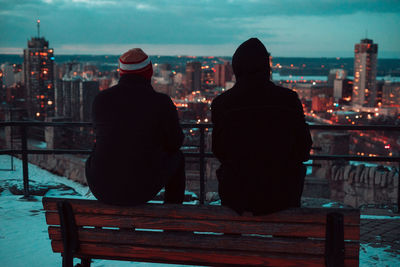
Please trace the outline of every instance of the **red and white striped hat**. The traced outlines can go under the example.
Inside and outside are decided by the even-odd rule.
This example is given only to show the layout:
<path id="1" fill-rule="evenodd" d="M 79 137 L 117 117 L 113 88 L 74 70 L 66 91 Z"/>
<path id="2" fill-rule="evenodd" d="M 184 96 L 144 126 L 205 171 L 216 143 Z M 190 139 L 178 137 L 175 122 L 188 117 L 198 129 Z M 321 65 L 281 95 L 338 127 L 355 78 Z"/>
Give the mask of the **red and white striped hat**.
<path id="1" fill-rule="evenodd" d="M 120 75 L 129 74 L 136 74 L 144 77 L 150 80 L 153 72 L 152 64 L 147 54 L 143 52 L 143 50 L 139 48 L 134 48 L 121 55 L 119 59 L 119 63 Z"/>

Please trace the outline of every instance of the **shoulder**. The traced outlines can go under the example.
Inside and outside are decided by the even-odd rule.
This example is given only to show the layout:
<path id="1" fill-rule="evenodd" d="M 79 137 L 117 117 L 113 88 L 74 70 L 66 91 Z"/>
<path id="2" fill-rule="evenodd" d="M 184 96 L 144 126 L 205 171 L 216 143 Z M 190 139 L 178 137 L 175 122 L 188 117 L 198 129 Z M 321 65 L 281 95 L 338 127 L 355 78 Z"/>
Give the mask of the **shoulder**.
<path id="1" fill-rule="evenodd" d="M 276 85 L 271 82 L 271 83 L 274 88 L 274 92 L 276 92 L 278 98 L 281 99 L 285 99 L 291 102 L 297 102 L 299 99 L 297 92 L 296 92 L 293 90 L 277 85 Z"/>
<path id="2" fill-rule="evenodd" d="M 229 90 L 222 93 L 215 98 L 214 99 L 211 104 L 211 108 L 219 107 L 220 106 L 233 96 L 235 91 L 235 85 L 233 88 L 229 89 Z"/>
<path id="3" fill-rule="evenodd" d="M 161 110 L 168 108 L 166 109 L 176 109 L 176 107 L 170 96 L 166 94 L 154 91 L 156 101 L 157 105 L 161 108 Z"/>
<path id="4" fill-rule="evenodd" d="M 273 89 L 277 91 L 283 95 L 292 96 L 290 97 L 297 96 L 297 93 L 294 91 L 285 87 L 279 86 L 280 85 L 275 85 L 275 84 L 271 82 L 271 85 L 275 88 Z"/>
<path id="5" fill-rule="evenodd" d="M 93 102 L 95 106 L 98 106 L 106 103 L 110 101 L 115 93 L 114 93 L 117 86 L 118 85 L 111 87 L 102 91 L 98 92 Z"/>
<path id="6" fill-rule="evenodd" d="M 172 101 L 170 96 L 166 94 L 154 91 L 155 97 L 157 100 L 163 103 L 171 103 Z"/>
<path id="7" fill-rule="evenodd" d="M 106 98 L 112 96 L 115 92 L 118 87 L 118 83 L 117 85 L 115 85 L 107 89 L 100 91 L 96 96 L 96 100 L 97 98 L 99 99 Z"/>

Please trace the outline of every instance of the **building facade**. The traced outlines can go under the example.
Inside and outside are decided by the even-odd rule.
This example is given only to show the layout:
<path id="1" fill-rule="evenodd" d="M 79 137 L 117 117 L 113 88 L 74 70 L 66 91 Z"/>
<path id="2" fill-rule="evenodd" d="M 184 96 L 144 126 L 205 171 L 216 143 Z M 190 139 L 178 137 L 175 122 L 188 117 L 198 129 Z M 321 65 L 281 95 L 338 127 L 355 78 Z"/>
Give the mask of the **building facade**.
<path id="1" fill-rule="evenodd" d="M 382 89 L 382 107 L 393 107 L 400 108 L 400 82 L 396 82 L 390 83 L 392 82 L 387 82 L 383 84 Z"/>
<path id="2" fill-rule="evenodd" d="M 190 92 L 196 91 L 201 89 L 201 78 L 202 74 L 201 63 L 199 62 L 189 62 L 186 64 L 185 85 L 186 89 Z"/>
<path id="3" fill-rule="evenodd" d="M 28 117 L 32 119 L 45 120 L 46 117 L 54 116 L 55 105 L 54 102 L 55 95 L 54 90 L 54 50 L 49 47 L 49 42 L 43 37 L 34 37 L 28 41 L 28 47 L 24 51 L 24 61 L 23 65 L 25 86 L 26 90 L 26 98 Z"/>
<path id="4" fill-rule="evenodd" d="M 354 68 L 354 78 L 352 100 L 352 105 L 357 106 L 361 106 L 372 107 L 376 105 L 376 85 L 377 63 L 377 59 L 378 45 L 373 43 L 373 40 L 369 39 L 363 39 L 360 43 L 355 45 Z"/>
<path id="5" fill-rule="evenodd" d="M 229 62 L 225 62 L 224 64 L 217 64 L 214 66 L 215 70 L 215 76 L 214 80 L 216 85 L 218 86 L 225 87 L 227 81 L 231 81 L 232 79 L 233 72 L 232 67 Z"/>
<path id="6" fill-rule="evenodd" d="M 55 99 L 56 99 L 56 113 L 57 117 L 69 118 L 73 121 L 82 122 L 90 122 L 92 119 L 91 115 L 92 108 L 92 104 L 96 95 L 98 94 L 99 90 L 99 81 L 88 81 L 84 80 L 79 77 L 75 77 L 73 78 L 66 78 L 62 79 L 57 87 Z"/>

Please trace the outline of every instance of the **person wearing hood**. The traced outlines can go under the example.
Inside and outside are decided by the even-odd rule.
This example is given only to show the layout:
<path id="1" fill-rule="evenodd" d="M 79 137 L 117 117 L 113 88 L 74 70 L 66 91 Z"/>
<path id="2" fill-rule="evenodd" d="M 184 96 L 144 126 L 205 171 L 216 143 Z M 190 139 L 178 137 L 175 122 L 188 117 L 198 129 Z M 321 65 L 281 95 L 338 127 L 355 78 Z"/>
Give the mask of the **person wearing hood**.
<path id="1" fill-rule="evenodd" d="M 151 78 L 153 73 L 152 64 L 149 58 L 139 47 L 128 51 L 119 58 L 120 79 L 117 85 L 100 92 L 93 102 L 92 113 L 96 139 L 95 146 L 92 153 L 86 162 L 86 176 L 89 187 L 96 198 L 105 203 L 121 205 L 135 205 L 144 203 L 154 198 L 161 189 L 165 186 L 165 195 L 164 202 L 171 203 L 182 203 L 184 198 L 185 182 L 184 158 L 180 148 L 183 142 L 184 135 L 180 126 L 176 108 L 169 96 L 155 91 L 151 85 Z"/>
<path id="2" fill-rule="evenodd" d="M 291 207 L 299 207 L 306 171 L 303 162 L 308 160 L 312 141 L 301 103 L 296 92 L 276 85 L 271 82 L 271 73 L 269 61 L 269 53 L 263 44 L 256 38 L 251 38 L 240 45 L 234 54 L 232 60 L 232 65 L 236 80 L 236 84 L 229 90 L 216 97 L 213 101 L 211 107 L 211 113 L 213 126 L 212 139 L 212 151 L 221 164 L 217 171 L 218 189 L 222 204 L 231 208 L 241 214 L 246 211 L 252 212 L 256 215 L 271 213 Z"/>

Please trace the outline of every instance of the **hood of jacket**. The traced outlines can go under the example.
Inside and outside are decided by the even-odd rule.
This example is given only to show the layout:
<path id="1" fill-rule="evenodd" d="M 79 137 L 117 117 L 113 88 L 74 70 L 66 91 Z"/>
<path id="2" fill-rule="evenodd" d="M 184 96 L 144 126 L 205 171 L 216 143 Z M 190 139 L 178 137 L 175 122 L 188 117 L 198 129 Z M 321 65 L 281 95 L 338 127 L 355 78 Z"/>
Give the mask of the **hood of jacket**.
<path id="1" fill-rule="evenodd" d="M 270 76 L 269 54 L 266 48 L 258 38 L 251 38 L 240 45 L 235 52 L 232 59 L 232 64 L 233 70 L 237 80 L 247 76 L 260 75 L 264 75 L 265 73 L 265 78 L 269 80 Z"/>

